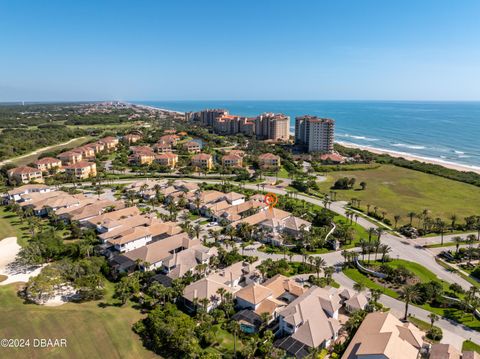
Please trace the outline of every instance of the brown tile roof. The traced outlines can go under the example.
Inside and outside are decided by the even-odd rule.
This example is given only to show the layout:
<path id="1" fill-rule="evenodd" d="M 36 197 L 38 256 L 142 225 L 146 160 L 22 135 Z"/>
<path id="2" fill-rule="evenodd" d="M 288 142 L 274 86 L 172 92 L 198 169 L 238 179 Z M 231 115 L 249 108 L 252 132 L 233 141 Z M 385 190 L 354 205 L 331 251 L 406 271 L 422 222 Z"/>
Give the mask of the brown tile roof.
<path id="1" fill-rule="evenodd" d="M 269 159 L 273 160 L 275 159 L 279 159 L 280 157 L 275 155 L 271 153 L 266 153 L 259 155 L 258 159 L 259 158 L 261 160 L 265 160 Z"/>
<path id="2" fill-rule="evenodd" d="M 155 158 L 160 159 L 174 159 L 178 158 L 178 155 L 173 153 L 161 153 L 156 155 Z"/>
<path id="3" fill-rule="evenodd" d="M 256 305 L 260 303 L 272 295 L 272 291 L 268 288 L 256 283 L 252 283 L 236 292 L 235 295 L 236 297 L 244 300 L 254 305 Z"/>
<path id="4" fill-rule="evenodd" d="M 96 166 L 96 164 L 92 162 L 82 161 L 63 167 L 66 169 L 76 169 L 85 168 L 89 167 Z"/>
<path id="5" fill-rule="evenodd" d="M 128 217 L 140 214 L 140 210 L 136 207 L 128 207 L 123 209 L 114 211 L 97 216 L 92 218 L 87 221 L 90 223 L 96 225 L 101 225 L 109 227 L 117 221 Z"/>
<path id="6" fill-rule="evenodd" d="M 19 167 L 13 168 L 9 170 L 8 169 L 8 174 L 10 175 L 19 174 L 23 174 L 38 173 L 41 171 L 39 170 L 31 167 L 25 166 L 21 166 Z"/>
<path id="7" fill-rule="evenodd" d="M 290 213 L 276 208 L 271 208 L 273 209 L 268 208 L 257 213 L 253 215 L 232 223 L 232 226 L 235 226 L 241 223 L 247 223 L 251 225 L 255 225 L 267 221 L 272 220 L 283 220 L 292 215 Z"/>
<path id="8" fill-rule="evenodd" d="M 14 195 L 21 194 L 32 191 L 33 190 L 38 190 L 51 188 L 49 186 L 42 184 L 28 184 L 18 187 L 17 187 L 7 192 L 8 194 L 12 196 Z"/>
<path id="9" fill-rule="evenodd" d="M 45 157 L 43 158 L 38 160 L 33 163 L 37 165 L 53 164 L 57 164 L 62 161 L 59 161 L 61 160 L 51 157 Z"/>
<path id="10" fill-rule="evenodd" d="M 178 249 L 183 245 L 185 238 L 189 239 L 187 234 L 181 232 L 181 234 L 169 237 L 149 244 L 133 250 L 126 253 L 123 255 L 134 261 L 137 260 L 141 260 L 150 264 L 154 264 L 167 259 L 171 255 L 171 251 Z"/>
<path id="11" fill-rule="evenodd" d="M 298 297 L 304 293 L 307 289 L 299 285 L 293 280 L 287 277 L 280 274 L 278 274 L 264 282 L 263 285 L 271 290 L 274 298 L 278 298 L 286 292 L 288 292 Z"/>
<path id="12" fill-rule="evenodd" d="M 212 159 L 212 155 L 204 153 L 200 153 L 198 154 L 193 156 L 192 159 L 192 160 L 196 161 L 203 160 L 208 160 Z"/>
<path id="13" fill-rule="evenodd" d="M 416 359 L 423 342 L 421 338 L 422 334 L 418 329 L 411 325 L 405 324 L 401 322 L 391 314 L 387 312 L 375 312 L 367 315 L 354 336 L 341 359 L 355 359 L 360 355 L 383 355 L 390 359 Z M 401 330 L 398 328 L 405 328 L 406 330 Z M 406 335 L 406 331 L 411 333 Z"/>
<path id="14" fill-rule="evenodd" d="M 184 290 L 183 297 L 190 301 L 190 302 L 194 302 L 194 299 L 201 299 L 206 298 L 211 301 L 213 297 L 220 298 L 220 297 L 217 293 L 218 289 L 221 288 L 225 289 L 228 292 L 232 293 L 234 291 L 228 286 L 223 284 L 209 278 L 204 278 L 187 286 Z"/>
<path id="15" fill-rule="evenodd" d="M 462 359 L 462 355 L 461 354 L 456 348 L 449 344 L 445 344 L 435 343 L 437 344 L 432 344 L 432 347 L 431 347 L 429 359 Z"/>

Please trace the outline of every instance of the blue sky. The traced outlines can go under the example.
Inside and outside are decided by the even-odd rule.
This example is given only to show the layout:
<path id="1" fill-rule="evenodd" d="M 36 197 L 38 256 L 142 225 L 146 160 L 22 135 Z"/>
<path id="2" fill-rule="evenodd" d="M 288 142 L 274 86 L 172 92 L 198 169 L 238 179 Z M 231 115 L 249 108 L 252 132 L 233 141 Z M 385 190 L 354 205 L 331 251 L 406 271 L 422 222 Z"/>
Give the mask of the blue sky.
<path id="1" fill-rule="evenodd" d="M 242 1 L 100 1 L 44 1 L 0 0 L 0 101 L 27 100 L 85 100 L 108 99 L 130 100 L 243 99 L 325 99 L 480 100 L 480 1 L 422 0 L 386 1 L 382 0 Z"/>

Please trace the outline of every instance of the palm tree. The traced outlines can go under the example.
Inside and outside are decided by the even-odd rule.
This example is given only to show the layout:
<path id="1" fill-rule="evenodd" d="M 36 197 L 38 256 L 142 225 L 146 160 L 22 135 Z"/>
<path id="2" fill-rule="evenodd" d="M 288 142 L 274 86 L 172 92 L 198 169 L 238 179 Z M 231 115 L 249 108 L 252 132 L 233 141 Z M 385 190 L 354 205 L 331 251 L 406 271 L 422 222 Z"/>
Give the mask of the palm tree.
<path id="1" fill-rule="evenodd" d="M 223 302 L 223 299 L 226 292 L 226 289 L 221 287 L 217 289 L 216 293 L 220 296 L 221 302 Z"/>
<path id="2" fill-rule="evenodd" d="M 375 234 L 376 231 L 375 228 L 371 227 L 368 230 L 368 241 L 370 242 L 372 238 L 373 234 Z"/>
<path id="3" fill-rule="evenodd" d="M 456 214 L 452 214 L 449 218 L 451 221 L 451 230 L 453 231 L 455 229 L 455 225 L 458 218 Z"/>
<path id="4" fill-rule="evenodd" d="M 397 226 L 397 225 L 399 221 L 401 218 L 401 216 L 397 214 L 398 215 L 394 215 L 394 227 L 396 230 Z"/>
<path id="5" fill-rule="evenodd" d="M 438 322 L 439 316 L 434 313 L 430 313 L 428 316 L 428 317 L 430 320 L 431 325 L 430 330 L 433 329 L 434 324 L 437 320 Z"/>
<path id="6" fill-rule="evenodd" d="M 420 296 L 420 293 L 417 286 L 411 285 L 407 285 L 402 288 L 402 289 L 400 293 L 400 298 L 404 300 L 405 304 L 405 309 L 404 320 L 408 320 L 408 310 L 410 302 L 418 300 Z"/>
<path id="7" fill-rule="evenodd" d="M 455 236 L 452 238 L 452 242 L 456 243 L 455 244 L 456 250 L 456 254 L 458 254 L 460 244 L 463 242 L 463 238 L 459 236 Z"/>
<path id="8" fill-rule="evenodd" d="M 196 225 L 195 225 L 193 229 L 196 237 L 198 240 L 200 235 L 201 230 L 201 226 L 198 224 Z"/>
<path id="9" fill-rule="evenodd" d="M 366 288 L 365 284 L 362 282 L 358 282 L 353 285 L 353 289 L 359 293 L 363 292 Z"/>
<path id="10" fill-rule="evenodd" d="M 446 223 L 439 218 L 437 218 L 436 221 L 437 228 L 441 236 L 441 245 L 443 246 L 444 239 L 444 235 L 446 226 Z"/>
<path id="11" fill-rule="evenodd" d="M 379 249 L 379 250 L 382 255 L 382 263 L 384 263 L 387 255 L 391 250 L 391 249 L 388 245 L 384 244 L 382 244 Z"/>
<path id="12" fill-rule="evenodd" d="M 378 301 L 382 293 L 380 289 L 370 289 L 370 299 L 372 303 L 376 306 Z"/>
<path id="13" fill-rule="evenodd" d="M 409 225 L 412 226 L 413 219 L 416 215 L 416 213 L 412 211 L 407 214 L 407 215 L 409 218 Z"/>
<path id="14" fill-rule="evenodd" d="M 319 274 L 320 272 L 326 264 L 325 260 L 323 258 L 319 257 L 314 257 L 313 260 L 314 265 L 317 275 L 317 279 L 319 278 Z"/>
<path id="15" fill-rule="evenodd" d="M 331 284 L 332 276 L 335 271 L 335 268 L 331 266 L 329 266 L 323 269 L 324 275 L 326 279 L 327 285 L 329 285 Z"/>
<path id="16" fill-rule="evenodd" d="M 380 227 L 378 227 L 375 232 L 376 232 L 378 239 L 379 242 L 381 238 L 381 237 L 384 232 L 384 229 Z"/>

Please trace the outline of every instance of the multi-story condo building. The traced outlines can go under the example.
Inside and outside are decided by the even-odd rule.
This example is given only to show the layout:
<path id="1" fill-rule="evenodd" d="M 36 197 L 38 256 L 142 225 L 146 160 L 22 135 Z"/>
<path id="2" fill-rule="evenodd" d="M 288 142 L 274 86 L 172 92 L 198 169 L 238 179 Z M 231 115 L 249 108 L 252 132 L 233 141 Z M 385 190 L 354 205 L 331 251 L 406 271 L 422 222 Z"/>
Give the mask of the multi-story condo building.
<path id="1" fill-rule="evenodd" d="M 85 179 L 90 178 L 96 176 L 96 164 L 93 162 L 91 162 L 82 161 L 65 167 L 65 172 L 67 176 L 73 176 L 78 179 Z"/>
<path id="2" fill-rule="evenodd" d="M 71 150 L 59 154 L 57 157 L 61 160 L 62 164 L 67 165 L 69 165 L 74 164 L 83 160 L 83 157 L 81 152 Z"/>
<path id="3" fill-rule="evenodd" d="M 203 124 L 207 126 L 211 126 L 213 127 L 214 122 L 216 118 L 224 115 L 228 115 L 228 111 L 224 109 L 208 109 L 196 113 L 193 118 L 200 121 Z"/>
<path id="4" fill-rule="evenodd" d="M 8 177 L 10 181 L 15 181 L 18 183 L 43 182 L 42 171 L 38 169 L 26 166 L 19 167 L 13 168 L 7 171 Z"/>
<path id="5" fill-rule="evenodd" d="M 255 134 L 257 138 L 262 139 L 277 141 L 288 141 L 289 137 L 289 129 L 290 117 L 283 114 L 265 113 L 258 116 L 255 121 Z"/>
<path id="6" fill-rule="evenodd" d="M 210 170 L 213 168 L 213 159 L 212 155 L 203 153 L 200 153 L 192 157 L 192 166 L 205 169 Z"/>
<path id="7" fill-rule="evenodd" d="M 169 167 L 173 169 L 174 168 L 175 168 L 178 162 L 178 155 L 173 153 L 162 153 L 155 156 L 155 160 L 159 165 Z"/>
<path id="8" fill-rule="evenodd" d="M 51 157 L 45 157 L 43 158 L 38 160 L 33 163 L 34 167 L 43 172 L 47 172 L 50 170 L 56 169 L 57 170 L 61 168 L 62 164 L 62 162 L 58 159 Z"/>
<path id="9" fill-rule="evenodd" d="M 334 135 L 334 120 L 326 118 L 321 118 L 314 116 L 305 115 L 305 116 L 296 117 L 295 126 L 295 142 L 300 145 L 304 146 L 308 152 L 331 153 L 333 152 Z"/>

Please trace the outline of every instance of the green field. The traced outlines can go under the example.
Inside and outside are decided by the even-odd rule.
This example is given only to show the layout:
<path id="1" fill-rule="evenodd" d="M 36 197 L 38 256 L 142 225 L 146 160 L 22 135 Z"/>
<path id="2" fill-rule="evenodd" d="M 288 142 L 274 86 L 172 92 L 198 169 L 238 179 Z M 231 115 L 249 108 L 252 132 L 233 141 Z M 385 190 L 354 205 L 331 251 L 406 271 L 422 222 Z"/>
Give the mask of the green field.
<path id="1" fill-rule="evenodd" d="M 474 351 L 478 353 L 480 353 L 480 345 L 477 344 L 469 340 L 465 340 L 463 343 L 462 347 L 462 351 Z"/>
<path id="2" fill-rule="evenodd" d="M 9 237 L 17 237 L 19 244 L 25 243 L 25 242 L 29 237 L 28 233 L 26 229 L 26 225 L 22 225 L 16 214 L 6 211 L 3 205 L 0 209 L 0 240 Z"/>
<path id="3" fill-rule="evenodd" d="M 480 322 L 472 313 L 466 313 L 461 310 L 453 308 L 445 308 L 433 307 L 427 303 L 422 305 L 418 305 L 419 307 L 443 317 L 456 321 L 466 326 L 475 330 L 480 330 Z M 444 291 L 449 291 L 449 285 L 446 281 L 441 281 L 430 271 L 426 268 L 416 263 L 403 260 L 394 260 L 388 263 L 390 266 L 395 267 L 402 265 L 412 272 L 422 282 L 436 281 L 442 284 Z M 381 290 L 384 294 L 394 298 L 399 298 L 399 294 L 395 291 L 380 284 L 374 281 L 355 268 L 344 268 L 343 273 L 349 278 L 358 283 L 363 283 L 368 288 Z"/>
<path id="4" fill-rule="evenodd" d="M 374 206 L 378 206 L 378 212 L 387 211 L 386 217 L 393 221 L 393 216 L 397 214 L 401 216 L 400 224 L 404 224 L 409 222 L 407 215 L 410 211 L 420 213 L 425 209 L 429 209 L 431 218 L 441 217 L 449 223 L 449 217 L 455 213 L 460 219 L 470 215 L 479 215 L 478 204 L 480 200 L 480 188 L 475 186 L 412 170 L 389 165 L 383 165 L 376 169 L 357 171 L 343 171 L 328 173 L 326 181 L 319 184 L 322 191 L 328 193 L 335 180 L 342 177 L 356 178 L 355 189 L 345 190 L 336 190 L 338 200 L 349 200 L 354 197 L 361 200 L 362 209 L 366 210 L 366 205 L 370 203 L 372 211 Z M 361 181 L 366 181 L 368 187 L 363 191 L 358 189 Z M 414 219 L 414 225 L 418 221 Z"/>
<path id="5" fill-rule="evenodd" d="M 19 349 L 2 349 L 1 354 L 3 358 L 145 358 L 155 358 L 154 354 L 143 348 L 140 340 L 132 330 L 132 325 L 141 318 L 140 312 L 127 305 L 121 308 L 114 306 L 100 307 L 98 302 L 94 302 L 79 304 L 66 304 L 59 307 L 47 307 L 30 304 L 23 304 L 22 300 L 16 295 L 16 288 L 13 284 L 0 288 L 0 338 L 50 338 L 67 339 L 67 348 L 41 349 L 32 347 Z"/>
<path id="6" fill-rule="evenodd" d="M 81 145 L 90 141 L 93 137 L 89 136 L 85 136 L 76 139 L 71 142 L 67 144 L 54 145 L 45 150 L 40 151 L 33 154 L 21 156 L 11 160 L 12 163 L 18 166 L 25 165 L 29 164 L 38 159 L 41 154 L 46 152 L 50 152 L 57 151 L 67 148 L 72 148 L 77 147 Z"/>

